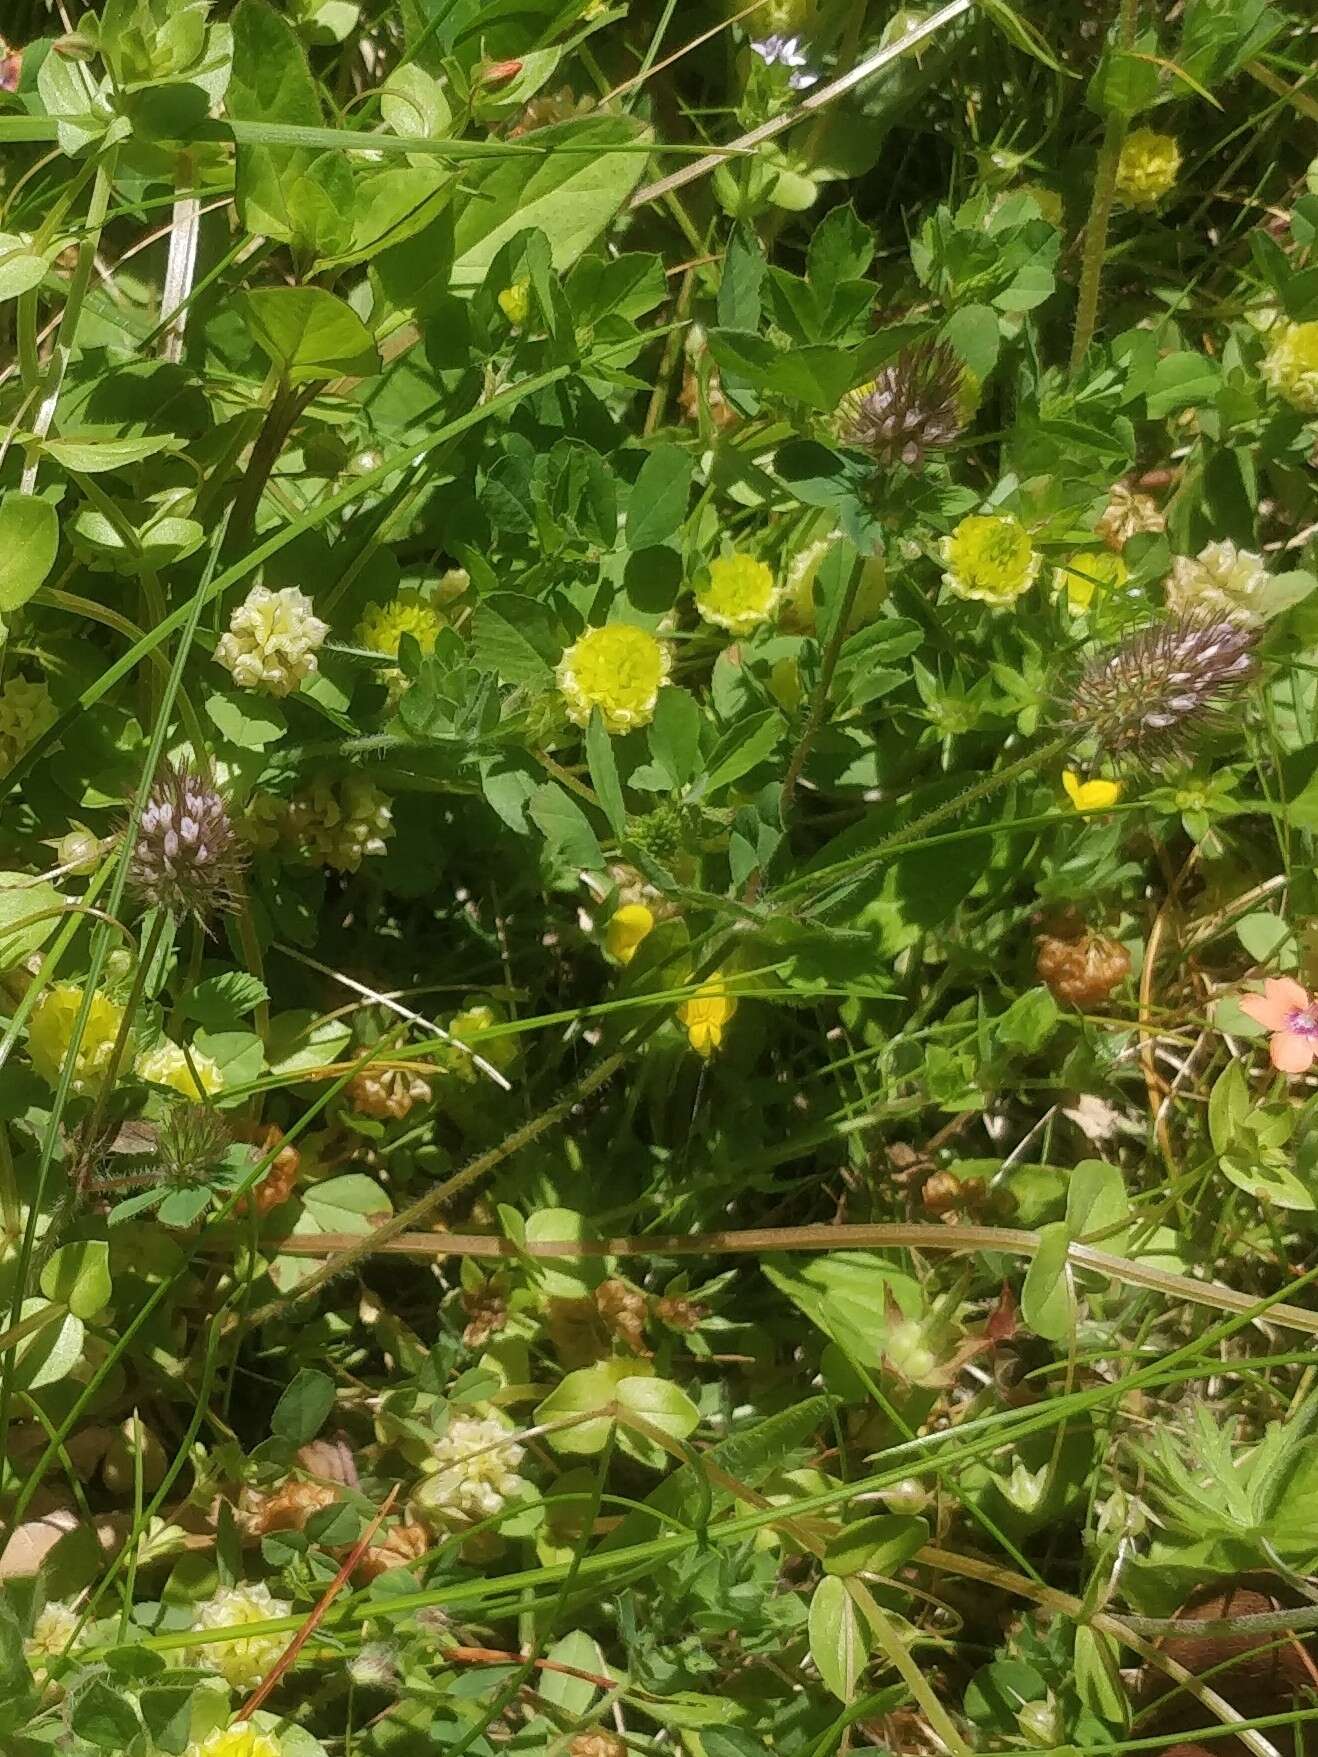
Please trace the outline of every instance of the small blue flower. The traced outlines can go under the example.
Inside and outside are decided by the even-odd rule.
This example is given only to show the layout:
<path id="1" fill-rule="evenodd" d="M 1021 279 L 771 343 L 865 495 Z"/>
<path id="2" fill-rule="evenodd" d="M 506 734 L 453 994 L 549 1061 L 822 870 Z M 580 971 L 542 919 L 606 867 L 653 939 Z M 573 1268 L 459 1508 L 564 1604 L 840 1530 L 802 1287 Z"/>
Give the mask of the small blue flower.
<path id="1" fill-rule="evenodd" d="M 792 90 L 805 90 L 818 82 L 819 74 L 808 70 L 808 58 L 802 48 L 799 37 L 774 34 L 760 41 L 751 41 L 751 49 L 768 67 L 780 65 L 792 70 L 788 82 Z"/>

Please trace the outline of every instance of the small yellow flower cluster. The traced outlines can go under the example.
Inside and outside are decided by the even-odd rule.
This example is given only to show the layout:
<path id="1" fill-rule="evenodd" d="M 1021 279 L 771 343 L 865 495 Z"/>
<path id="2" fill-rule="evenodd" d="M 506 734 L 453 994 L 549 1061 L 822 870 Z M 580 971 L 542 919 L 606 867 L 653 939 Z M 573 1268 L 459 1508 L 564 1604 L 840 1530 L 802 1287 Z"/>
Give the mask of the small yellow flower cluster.
<path id="1" fill-rule="evenodd" d="M 772 572 L 765 563 L 747 554 L 735 554 L 711 560 L 695 590 L 696 605 L 703 619 L 737 636 L 749 634 L 774 614 L 780 594 Z"/>
<path id="2" fill-rule="evenodd" d="M 446 1431 L 434 1444 L 428 1473 L 415 1495 L 419 1506 L 433 1518 L 460 1525 L 488 1518 L 498 1514 L 507 1502 L 522 1495 L 529 1485 L 516 1471 L 525 1449 L 510 1438 L 506 1429 L 494 1418 L 451 1417 Z"/>
<path id="3" fill-rule="evenodd" d="M 1318 414 L 1318 321 L 1285 324 L 1277 334 L 1260 368 L 1262 376 L 1271 389 L 1303 414 Z"/>
<path id="4" fill-rule="evenodd" d="M 1054 569 L 1053 580 L 1056 594 L 1065 596 L 1067 609 L 1074 615 L 1082 615 L 1089 610 L 1096 595 L 1106 596 L 1125 586 L 1129 571 L 1119 555 L 1107 549 L 1085 551 L 1072 556 L 1066 564 Z"/>
<path id="5" fill-rule="evenodd" d="M 36 1005 L 29 1022 L 29 1054 L 34 1067 L 52 1087 L 56 1086 L 71 1046 L 76 1021 L 83 1002 L 84 988 L 70 982 L 51 987 Z M 99 992 L 94 994 L 76 1059 L 72 1081 L 72 1092 L 82 1095 L 96 1093 L 105 1081 L 124 1016 L 124 1009 Z"/>
<path id="6" fill-rule="evenodd" d="M 1180 615 L 1201 614 L 1256 627 L 1262 620 L 1258 607 L 1258 599 L 1269 579 L 1261 555 L 1238 548 L 1231 539 L 1207 545 L 1195 558 L 1177 556 L 1173 560 L 1171 573 L 1165 584 L 1167 606 Z"/>
<path id="7" fill-rule="evenodd" d="M 1063 774 L 1063 787 L 1077 812 L 1086 813 L 1105 810 L 1117 802 L 1122 791 L 1122 783 L 1102 778 L 1083 780 L 1073 771 L 1067 769 Z"/>
<path id="8" fill-rule="evenodd" d="M 1041 562 L 1023 525 L 1011 514 L 971 515 L 961 520 L 950 535 L 942 541 L 943 581 L 960 598 L 988 603 L 995 608 L 1004 608 L 1015 602 L 1035 582 Z"/>
<path id="9" fill-rule="evenodd" d="M 49 1663 L 62 1657 L 71 1648 L 81 1619 L 73 1606 L 63 1601 L 51 1601 L 44 1606 L 35 1619 L 31 1636 L 24 1642 L 24 1653 L 30 1667 L 38 1677 L 49 1669 Z"/>
<path id="10" fill-rule="evenodd" d="M 446 617 L 413 587 L 404 587 L 385 605 L 370 605 L 363 613 L 355 633 L 356 645 L 397 658 L 403 636 L 411 634 L 423 654 L 432 654 L 440 632 L 446 626 Z"/>
<path id="11" fill-rule="evenodd" d="M 202 1644 L 188 1650 L 190 1664 L 219 1673 L 233 1689 L 250 1689 L 261 1681 L 283 1652 L 290 1638 L 287 1634 L 273 1633 Z M 192 1625 L 194 1631 L 236 1630 L 246 1626 L 289 1616 L 290 1602 L 275 1598 L 263 1582 L 221 1587 L 212 1598 L 197 1606 Z"/>
<path id="12" fill-rule="evenodd" d="M 650 723 L 661 688 L 667 683 L 671 669 L 671 655 L 666 645 L 649 632 L 628 624 L 617 623 L 588 630 L 562 654 L 555 676 L 571 722 L 587 727 L 593 709 L 599 707 L 606 730 L 611 734 L 623 733 Z"/>
<path id="13" fill-rule="evenodd" d="M 497 297 L 498 305 L 511 326 L 518 329 L 526 325 L 530 315 L 530 279 L 523 278 L 514 282 L 500 292 Z"/>
<path id="14" fill-rule="evenodd" d="M 169 1087 L 190 1100 L 199 1101 L 223 1090 L 224 1081 L 219 1066 L 213 1059 L 194 1048 L 185 1053 L 181 1046 L 167 1038 L 138 1058 L 134 1068 L 138 1076 L 151 1084 Z"/>
<path id="15" fill-rule="evenodd" d="M 282 1757 L 283 1747 L 277 1739 L 256 1729 L 252 1722 L 236 1722 L 226 1729 L 214 1729 L 203 1741 L 190 1743 L 184 1757 Z"/>
<path id="16" fill-rule="evenodd" d="M 293 798 L 285 813 L 285 828 L 305 860 L 341 871 L 357 872 L 364 857 L 381 855 L 393 833 L 391 804 L 387 797 L 362 776 L 350 775 L 337 782 L 323 776 L 314 781 L 308 791 Z"/>
<path id="17" fill-rule="evenodd" d="M 10 770 L 23 753 L 57 718 L 57 711 L 44 684 L 31 682 L 16 676 L 8 682 L 0 693 L 0 773 Z"/>
<path id="18" fill-rule="evenodd" d="M 679 1007 L 677 1016 L 685 1030 L 691 1047 L 707 1060 L 722 1044 L 726 1028 L 736 1010 L 737 1001 L 728 994 L 722 975 L 714 975 L 704 982 L 693 997 Z"/>
<path id="19" fill-rule="evenodd" d="M 1175 186 L 1181 163 L 1180 147 L 1174 137 L 1145 128 L 1130 131 L 1121 147 L 1116 176 L 1116 193 L 1118 198 L 1130 207 L 1150 207 L 1156 205 Z"/>
<path id="20" fill-rule="evenodd" d="M 217 643 L 213 657 L 229 671 L 240 688 L 262 691 L 278 697 L 288 696 L 317 668 L 317 652 L 329 631 L 328 625 L 314 614 L 311 599 L 294 586 L 274 591 L 258 585 L 232 613 L 229 630 Z"/>
<path id="21" fill-rule="evenodd" d="M 356 645 L 397 658 L 404 635 L 413 636 L 423 656 L 432 654 L 440 633 L 447 624 L 447 617 L 414 587 L 401 589 L 388 604 L 368 606 L 355 630 Z M 377 675 L 385 683 L 391 701 L 396 701 L 407 685 L 402 669 L 390 668 Z"/>
<path id="22" fill-rule="evenodd" d="M 611 916 L 605 932 L 605 948 L 610 957 L 623 965 L 630 963 L 640 945 L 655 927 L 655 916 L 649 907 L 641 903 L 623 903 Z"/>

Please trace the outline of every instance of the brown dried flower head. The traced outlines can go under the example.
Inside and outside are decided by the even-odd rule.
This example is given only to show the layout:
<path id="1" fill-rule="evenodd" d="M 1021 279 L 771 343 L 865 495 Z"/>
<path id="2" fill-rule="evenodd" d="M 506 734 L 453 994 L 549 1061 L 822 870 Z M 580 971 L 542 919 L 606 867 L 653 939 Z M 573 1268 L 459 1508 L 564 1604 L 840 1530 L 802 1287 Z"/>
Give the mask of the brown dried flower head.
<path id="1" fill-rule="evenodd" d="M 1057 1001 L 1084 1011 L 1091 1011 L 1102 1005 L 1129 974 L 1131 966 L 1130 953 L 1118 942 L 1100 935 L 1086 934 L 1073 940 L 1044 935 L 1039 938 L 1036 965 L 1038 975 Z"/>

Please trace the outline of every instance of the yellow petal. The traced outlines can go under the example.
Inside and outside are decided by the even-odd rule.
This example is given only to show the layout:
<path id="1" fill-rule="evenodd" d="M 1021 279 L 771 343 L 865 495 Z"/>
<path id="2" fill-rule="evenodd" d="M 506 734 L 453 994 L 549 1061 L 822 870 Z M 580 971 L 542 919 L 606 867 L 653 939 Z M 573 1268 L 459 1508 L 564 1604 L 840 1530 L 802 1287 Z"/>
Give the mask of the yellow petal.
<path id="1" fill-rule="evenodd" d="M 1103 779 L 1081 781 L 1073 771 L 1068 770 L 1063 772 L 1062 780 L 1064 789 L 1076 810 L 1083 813 L 1106 810 L 1119 800 L 1122 789 L 1120 782 Z"/>
<path id="2" fill-rule="evenodd" d="M 653 929 L 655 921 L 652 911 L 643 904 L 624 904 L 615 911 L 608 924 L 605 935 L 605 946 L 608 953 L 623 965 L 629 963 L 641 943 Z"/>

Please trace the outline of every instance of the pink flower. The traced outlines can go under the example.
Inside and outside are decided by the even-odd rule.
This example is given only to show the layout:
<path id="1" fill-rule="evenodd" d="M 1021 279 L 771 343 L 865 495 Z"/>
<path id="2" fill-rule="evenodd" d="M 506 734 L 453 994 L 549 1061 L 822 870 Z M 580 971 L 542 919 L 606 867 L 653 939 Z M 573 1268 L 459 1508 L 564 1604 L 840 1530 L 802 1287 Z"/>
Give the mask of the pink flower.
<path id="1" fill-rule="evenodd" d="M 1285 1074 L 1301 1074 L 1307 1072 L 1318 1057 L 1318 1002 L 1297 982 L 1290 978 L 1265 979 L 1263 994 L 1250 994 L 1239 997 L 1240 1006 L 1247 1015 L 1271 1033 L 1269 1051 L 1273 1066 Z"/>

